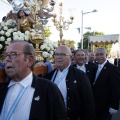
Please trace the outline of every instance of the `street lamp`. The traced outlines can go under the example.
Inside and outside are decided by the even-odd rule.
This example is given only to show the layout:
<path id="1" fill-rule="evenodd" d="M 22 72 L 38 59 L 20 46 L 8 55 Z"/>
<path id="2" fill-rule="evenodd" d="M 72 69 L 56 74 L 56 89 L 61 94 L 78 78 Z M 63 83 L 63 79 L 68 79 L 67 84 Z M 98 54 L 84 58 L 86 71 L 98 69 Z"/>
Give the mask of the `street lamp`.
<path id="1" fill-rule="evenodd" d="M 62 2 L 60 3 L 59 4 L 60 15 L 58 20 L 57 21 L 56 16 L 53 16 L 53 20 L 52 20 L 54 24 L 55 27 L 56 25 L 56 29 L 60 32 L 59 36 L 60 34 L 60 41 L 62 41 L 63 34 L 63 30 L 68 30 L 69 29 L 69 25 L 73 23 L 73 21 L 74 17 L 72 16 L 71 15 L 70 20 L 66 20 L 68 21 L 64 20 L 64 17 L 62 16 L 63 8 L 62 10 L 63 6 Z"/>
<path id="2" fill-rule="evenodd" d="M 83 10 L 80 12 L 82 13 L 81 16 L 81 49 L 83 49 L 83 16 L 84 14 L 88 14 L 93 12 L 97 12 L 97 10 L 95 8 L 93 11 L 87 12 L 83 12 Z"/>

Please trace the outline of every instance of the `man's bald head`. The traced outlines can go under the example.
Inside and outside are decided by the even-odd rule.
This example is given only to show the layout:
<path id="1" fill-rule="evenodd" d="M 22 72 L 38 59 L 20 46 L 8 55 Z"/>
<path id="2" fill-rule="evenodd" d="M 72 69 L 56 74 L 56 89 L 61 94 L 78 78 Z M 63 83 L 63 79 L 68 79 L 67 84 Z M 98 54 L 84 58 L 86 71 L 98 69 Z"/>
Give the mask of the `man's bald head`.
<path id="1" fill-rule="evenodd" d="M 55 58 L 55 62 L 57 66 L 57 68 L 61 70 L 61 71 L 68 67 L 70 65 L 71 61 L 72 54 L 70 48 L 68 46 L 62 45 L 60 46 L 56 49 L 54 56 Z"/>

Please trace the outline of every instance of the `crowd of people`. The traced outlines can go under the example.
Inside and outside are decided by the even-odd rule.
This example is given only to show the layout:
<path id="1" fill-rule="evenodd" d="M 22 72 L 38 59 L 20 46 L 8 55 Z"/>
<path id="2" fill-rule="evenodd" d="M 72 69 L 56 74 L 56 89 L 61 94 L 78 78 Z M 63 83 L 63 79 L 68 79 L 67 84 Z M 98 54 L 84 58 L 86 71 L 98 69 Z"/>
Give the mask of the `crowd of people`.
<path id="1" fill-rule="evenodd" d="M 56 69 L 51 69 L 48 74 L 46 74 L 40 77 L 34 75 L 32 71 L 35 64 L 35 51 L 32 45 L 25 41 L 12 41 L 8 46 L 4 54 L 4 63 L 5 71 L 9 79 L 4 83 L 0 83 L 0 120 L 28 120 L 26 119 L 33 120 L 111 120 L 113 114 L 115 114 L 119 108 L 120 92 L 120 73 L 119 68 L 107 61 L 107 53 L 105 48 L 101 47 L 96 49 L 94 53 L 89 53 L 84 50 L 79 49 L 74 52 L 74 59 L 72 53 L 69 47 L 64 45 L 59 46 L 56 50 L 54 54 L 55 63 L 57 67 Z M 71 60 L 75 61 L 74 64 L 72 62 L 71 64 Z M 39 62 L 37 65 L 41 65 Z"/>
<path id="2" fill-rule="evenodd" d="M 6 49 L 4 56 L 4 63 L 0 63 L 0 67 L 5 68 L 5 71 L 8 78 L 5 83 L 0 83 L 0 120 L 111 120 L 113 114 L 117 113 L 119 108 L 120 94 L 120 69 L 115 65 L 110 63 L 107 59 L 107 50 L 103 47 L 98 48 L 93 52 L 88 52 L 82 49 L 78 49 L 72 52 L 68 46 L 62 45 L 57 48 L 54 54 L 56 68 L 54 69 L 52 65 L 48 62 L 44 63 L 36 63 L 36 59 L 34 47 L 29 43 L 25 41 L 16 41 L 11 42 Z M 27 28 L 29 31 L 31 24 L 35 24 L 34 20 L 28 16 L 22 10 L 18 12 L 19 21 L 18 19 L 18 30 L 25 32 Z M 40 65 L 44 66 L 48 66 L 49 70 L 47 74 L 40 76 L 34 76 L 33 71 L 34 66 L 38 66 Z M 22 24 L 25 23 L 26 27 Z"/>

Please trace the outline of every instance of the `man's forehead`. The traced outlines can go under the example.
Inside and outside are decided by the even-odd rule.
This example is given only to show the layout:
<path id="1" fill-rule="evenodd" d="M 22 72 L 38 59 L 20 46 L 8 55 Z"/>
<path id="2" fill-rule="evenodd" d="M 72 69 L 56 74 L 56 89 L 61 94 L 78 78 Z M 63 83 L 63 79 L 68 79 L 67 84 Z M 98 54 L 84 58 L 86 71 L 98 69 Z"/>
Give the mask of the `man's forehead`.
<path id="1" fill-rule="evenodd" d="M 64 52 L 68 51 L 63 47 L 59 47 L 56 51 L 56 52 L 60 52 L 60 51 Z"/>
<path id="2" fill-rule="evenodd" d="M 84 54 L 86 53 L 83 51 L 78 51 L 75 53 Z"/>
<path id="3" fill-rule="evenodd" d="M 18 43 L 13 43 L 9 45 L 6 50 L 19 50 L 23 49 L 23 45 Z"/>
<path id="4" fill-rule="evenodd" d="M 104 52 L 104 50 L 98 49 L 96 52 L 98 53 L 99 52 Z"/>

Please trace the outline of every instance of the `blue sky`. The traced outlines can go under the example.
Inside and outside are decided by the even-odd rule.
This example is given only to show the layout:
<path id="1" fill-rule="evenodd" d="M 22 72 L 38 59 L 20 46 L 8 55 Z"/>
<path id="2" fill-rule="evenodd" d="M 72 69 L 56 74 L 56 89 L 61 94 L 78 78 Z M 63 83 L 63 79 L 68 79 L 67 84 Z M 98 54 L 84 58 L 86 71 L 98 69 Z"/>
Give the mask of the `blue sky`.
<path id="1" fill-rule="evenodd" d="M 59 2 L 63 1 L 63 16 L 65 16 L 65 20 L 68 20 L 71 15 L 73 15 L 75 19 L 74 20 L 72 26 L 71 24 L 68 31 L 63 31 L 64 37 L 63 35 L 63 39 L 75 39 L 77 42 L 80 41 L 80 34 L 78 34 L 78 32 L 76 28 L 81 26 L 81 12 L 83 9 L 83 12 L 89 12 L 93 10 L 93 9 L 97 9 L 99 11 L 95 13 L 90 13 L 83 16 L 83 26 L 86 27 L 91 27 L 91 32 L 94 31 L 102 32 L 105 34 L 119 34 L 120 32 L 120 5 L 118 0 L 55 0 L 56 3 L 54 13 L 57 13 L 58 17 L 59 15 L 58 10 L 58 6 Z M 51 21 L 51 19 L 48 20 L 50 21 L 49 23 L 52 34 L 50 38 L 50 39 L 54 40 L 58 40 L 59 38 L 59 33 Z M 0 20 L 2 19 L 2 15 L 3 16 L 12 8 L 8 5 L 6 5 L 0 0 Z M 83 29 L 84 34 L 86 32 L 88 31 L 85 29 Z M 6 2 L 6 0 L 1 0 L 4 1 Z"/>

